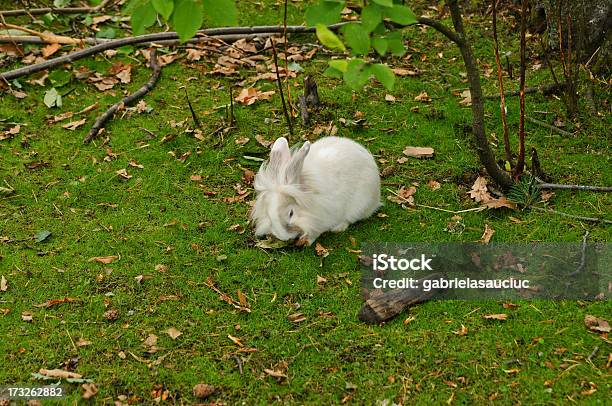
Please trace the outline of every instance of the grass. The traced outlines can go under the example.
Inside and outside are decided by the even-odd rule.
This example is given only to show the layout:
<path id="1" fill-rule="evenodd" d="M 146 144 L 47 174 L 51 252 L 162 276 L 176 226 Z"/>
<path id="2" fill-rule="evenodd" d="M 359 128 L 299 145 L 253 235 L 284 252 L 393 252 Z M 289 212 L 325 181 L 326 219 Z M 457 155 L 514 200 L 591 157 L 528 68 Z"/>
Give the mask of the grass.
<path id="1" fill-rule="evenodd" d="M 100 392 L 93 401 L 108 404 L 121 396 L 145 405 L 167 389 L 168 403 L 195 403 L 191 390 L 198 381 L 218 387 L 212 401 L 230 404 L 333 404 L 343 401 L 366 405 L 387 399 L 403 404 L 446 403 L 556 404 L 571 401 L 587 404 L 604 404 L 610 395 L 609 342 L 586 330 L 584 315 L 610 316 L 610 302 L 523 301 L 517 309 L 507 310 L 495 301 L 452 301 L 424 303 L 382 326 L 366 326 L 355 318 L 361 304 L 357 255 L 348 251 L 367 241 L 468 242 L 479 240 L 487 223 L 496 231 L 493 242 L 579 241 L 588 229 L 591 241 L 610 242 L 610 227 L 532 211 L 492 211 L 463 213 L 463 232 L 447 232 L 452 214 L 422 208 L 406 210 L 388 201 L 380 212 L 386 214 L 353 225 L 344 233 L 323 235 L 318 241 L 331 252 L 323 262 L 311 248 L 264 251 L 253 247 L 247 223 L 248 202 L 226 203 L 222 198 L 237 196 L 233 185 L 242 184 L 243 168 L 257 169 L 258 164 L 242 156 L 266 156 L 266 149 L 254 141 L 257 134 L 270 141 L 286 133 L 279 98 L 236 109 L 237 125 L 218 146 L 213 131 L 222 126 L 223 110 L 214 108 L 227 103 L 227 78 L 201 75 L 194 68 L 208 71 L 213 64 L 179 61 L 165 67 L 159 84 L 145 99 L 153 111 L 114 119 L 107 129 L 111 143 L 80 144 L 97 112 L 87 114 L 87 124 L 74 132 L 47 123 L 47 117 L 100 102 L 100 110 L 147 80 L 150 71 L 130 57 L 96 57 L 73 64 L 105 73 L 117 59 L 135 64 L 132 82 L 105 93 L 76 80 L 60 90 L 72 90 L 61 109 L 49 110 L 43 103 L 44 89 L 20 80 L 29 96 L 22 100 L 3 94 L 0 118 L 24 124 L 17 137 L 0 142 L 0 177 L 16 189 L 14 195 L 0 198 L 0 236 L 9 238 L 0 245 L 0 273 L 9 281 L 8 291 L 0 293 L 0 335 L 0 382 L 26 384 L 39 368 L 70 368 L 96 382 Z M 466 193 L 481 170 L 469 138 L 462 130 L 471 114 L 451 92 L 465 88 L 459 54 L 442 36 L 414 28 L 406 31 L 413 57 L 410 61 L 388 60 L 389 64 L 417 67 L 422 76 L 398 80 L 393 104 L 384 101 L 385 90 L 373 82 L 356 95 L 338 81 L 321 76 L 327 58 L 321 54 L 301 66 L 316 77 L 325 107 L 318 118 L 322 124 L 333 119 L 339 134 L 365 143 L 384 167 L 395 165 L 395 172 L 384 180 L 383 191 L 418 182 L 415 202 L 452 210 L 475 207 Z M 537 147 L 545 170 L 561 183 L 609 184 L 612 174 L 609 118 L 583 115 L 579 136 L 565 138 L 528 124 L 528 143 Z M 552 201 L 557 209 L 573 214 L 609 217 L 612 200 L 608 194 L 557 192 Z M 241 3 L 243 25 L 279 22 L 281 6 L 273 2 Z M 476 54 L 483 63 L 493 63 L 491 36 L 477 15 L 472 20 Z M 204 142 L 183 131 L 192 124 L 182 92 L 186 84 L 204 125 Z M 527 112 L 546 111 L 565 119 L 561 102 L 536 95 L 528 97 Z M 435 147 L 435 159 L 395 164 L 406 145 Z M 237 300 L 239 290 L 247 296 L 252 312 L 244 314 L 226 303 L 205 284 L 210 276 L 217 287 Z M 487 131 L 502 134 L 496 102 L 487 103 Z M 356 111 L 362 111 L 367 127 L 341 126 L 339 118 L 352 119 Z M 64 296 L 80 300 L 46 309 L 34 306 Z M 516 133 L 518 100 L 509 100 L 511 132 Z M 545 69 L 528 74 L 529 85 L 549 80 Z M 293 2 L 289 23 L 301 23 L 302 4 Z M 157 351 L 151 354 L 142 343 L 152 334 L 158 336 Z M 81 402 L 80 388 L 69 383 L 68 402 Z M 507 322 L 484 320 L 482 314 L 508 312 Z M 113 255 L 121 258 L 110 264 L 92 263 L 91 258 Z M 434 99 L 430 105 L 412 100 L 424 89 Z M 495 74 L 483 83 L 488 94 L 496 92 Z M 299 309 L 307 321 L 292 323 L 287 316 Z M 287 379 L 268 377 L 263 369 L 282 370 Z M 517 49 L 516 37 L 504 37 L 504 49 Z M 38 244 L 32 237 L 43 229 L 53 234 Z M 103 315 L 109 309 L 118 310 L 118 320 L 109 322 Z M 231 335 L 256 352 L 244 352 L 227 336 Z M 316 139 L 311 130 L 299 127 L 299 138 Z M 432 191 L 424 185 L 431 179 L 441 182 L 441 190 Z M 121 181 L 115 171 L 126 168 L 133 178 Z M 174 341 L 165 331 L 172 326 L 183 333 Z M 247 228 L 243 235 L 229 228 L 237 223 Z M 22 321 L 22 312 L 32 312 L 33 323 Z M 233 141 L 245 136 L 252 139 L 243 147 Z M 454 334 L 463 324 L 469 329 L 465 337 Z M 91 341 L 91 346 L 75 346 L 80 337 Z M 32 170 L 25 166 L 34 161 L 47 163 Z M 295 41 L 311 42 L 313 37 L 297 36 Z M 177 137 L 162 144 L 161 140 L 167 133 Z M 145 167 L 140 169 L 129 166 L 130 159 Z M 236 356 L 242 361 L 243 373 L 238 372 Z M 318 286 L 317 274 L 329 281 Z M 587 362 L 596 345 L 601 349 Z M 186 124 L 172 128 L 171 120 Z"/>

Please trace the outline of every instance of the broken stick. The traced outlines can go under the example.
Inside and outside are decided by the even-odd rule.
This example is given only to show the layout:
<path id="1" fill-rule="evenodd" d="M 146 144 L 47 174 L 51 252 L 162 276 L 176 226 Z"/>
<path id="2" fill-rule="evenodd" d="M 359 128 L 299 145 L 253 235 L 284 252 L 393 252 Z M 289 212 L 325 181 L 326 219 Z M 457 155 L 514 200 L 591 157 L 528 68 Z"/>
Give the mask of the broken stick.
<path id="1" fill-rule="evenodd" d="M 161 68 L 157 61 L 156 51 L 154 48 L 150 54 L 150 66 L 153 71 L 149 81 L 135 92 L 129 95 L 113 105 L 104 113 L 100 116 L 98 118 L 86 137 L 84 138 L 83 143 L 86 144 L 90 143 L 100 132 L 104 128 L 106 124 L 118 110 L 122 109 L 125 105 L 129 105 L 138 100 L 151 90 L 154 87 L 160 76 Z"/>
<path id="2" fill-rule="evenodd" d="M 376 296 L 367 300 L 360 310 L 358 316 L 360 320 L 368 324 L 378 324 L 392 318 L 400 313 L 408 307 L 431 299 L 440 291 L 436 289 L 432 289 L 426 292 L 422 288 L 424 280 L 434 280 L 439 279 L 444 276 L 440 274 L 433 274 L 418 280 L 417 284 L 421 288 L 411 289 L 395 289 Z"/>

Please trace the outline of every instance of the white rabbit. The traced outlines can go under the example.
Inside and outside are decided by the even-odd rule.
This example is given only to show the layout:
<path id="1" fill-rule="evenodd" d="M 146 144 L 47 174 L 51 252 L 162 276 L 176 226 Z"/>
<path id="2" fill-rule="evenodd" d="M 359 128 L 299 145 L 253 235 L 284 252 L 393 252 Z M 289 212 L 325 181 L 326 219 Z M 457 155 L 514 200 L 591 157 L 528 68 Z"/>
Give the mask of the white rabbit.
<path id="1" fill-rule="evenodd" d="M 281 240 L 290 240 L 298 237 L 309 246 L 323 233 L 328 231 L 339 232 L 344 231 L 350 224 L 370 216 L 381 206 L 380 193 L 380 178 L 378 168 L 372 155 L 361 145 L 351 139 L 331 136 L 320 139 L 311 145 L 307 140 L 299 149 L 294 148 L 290 152 L 287 140 L 283 137 L 276 140 L 271 149 L 270 159 L 262 164 L 255 178 L 254 185 L 257 195 L 251 216 L 255 224 L 255 236 L 272 235 Z"/>

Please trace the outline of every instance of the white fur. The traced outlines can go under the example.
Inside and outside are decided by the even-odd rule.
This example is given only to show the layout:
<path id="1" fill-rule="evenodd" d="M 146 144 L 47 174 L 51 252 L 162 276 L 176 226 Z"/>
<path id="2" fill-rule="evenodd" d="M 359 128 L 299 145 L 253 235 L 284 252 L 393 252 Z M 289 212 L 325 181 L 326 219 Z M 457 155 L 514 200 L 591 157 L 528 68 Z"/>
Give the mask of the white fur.
<path id="1" fill-rule="evenodd" d="M 350 224 L 370 216 L 380 207 L 380 180 L 378 168 L 373 157 L 363 146 L 348 138 L 334 137 L 325 137 L 312 144 L 306 142 L 301 148 L 290 151 L 286 138 L 279 138 L 272 147 L 270 159 L 262 165 L 255 179 L 254 185 L 257 192 L 257 199 L 251 216 L 256 226 L 256 236 L 271 234 L 282 240 L 289 240 L 300 236 L 310 245 L 323 233 L 329 231 L 340 232 L 345 230 Z"/>

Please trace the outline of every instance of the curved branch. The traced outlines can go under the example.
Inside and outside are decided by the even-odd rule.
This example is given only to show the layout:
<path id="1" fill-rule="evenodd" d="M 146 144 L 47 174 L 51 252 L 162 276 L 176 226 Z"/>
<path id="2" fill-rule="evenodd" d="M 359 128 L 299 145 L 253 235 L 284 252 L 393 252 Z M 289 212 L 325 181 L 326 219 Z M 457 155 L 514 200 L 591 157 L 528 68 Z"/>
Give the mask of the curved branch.
<path id="1" fill-rule="evenodd" d="M 98 5 L 94 7 L 78 7 L 56 8 L 52 7 L 44 8 L 28 9 L 6 10 L 0 10 L 0 15 L 7 17 L 10 17 L 26 15 L 38 15 L 50 13 L 61 14 L 77 14 L 86 13 L 97 12 L 103 9 L 110 0 L 104 0 Z"/>
<path id="2" fill-rule="evenodd" d="M 35 73 L 43 70 L 52 68 L 84 58 L 106 50 L 118 48 L 122 46 L 151 42 L 171 40 L 179 40 L 177 32 L 165 32 L 163 33 L 156 33 L 118 39 L 105 42 L 73 53 L 48 60 L 43 62 L 2 73 L 0 73 L 0 80 L 7 81 L 23 76 Z M 199 30 L 197 35 L 202 36 L 213 36 L 243 34 L 249 35 L 256 34 L 282 33 L 285 28 L 282 26 L 253 26 L 249 27 L 228 27 Z M 286 29 L 288 33 L 300 33 L 315 32 L 315 27 L 295 26 L 287 26 Z M 339 23 L 327 27 L 333 30 L 337 30 L 346 23 Z"/>
<path id="3" fill-rule="evenodd" d="M 118 110 L 124 106 L 132 103 L 139 99 L 147 93 L 154 87 L 160 76 L 161 68 L 157 61 L 156 51 L 154 48 L 150 54 L 150 66 L 153 71 L 151 76 L 147 83 L 140 88 L 135 92 L 124 98 L 110 107 L 106 112 L 99 116 L 86 137 L 83 139 L 83 143 L 87 144 L 93 140 L 98 135 L 105 125 Z"/>
<path id="4" fill-rule="evenodd" d="M 462 38 L 454 31 L 439 21 L 424 17 L 417 17 L 418 24 L 425 25 L 433 28 L 445 36 L 449 39 L 454 42 L 459 46 L 462 46 L 464 42 Z"/>

